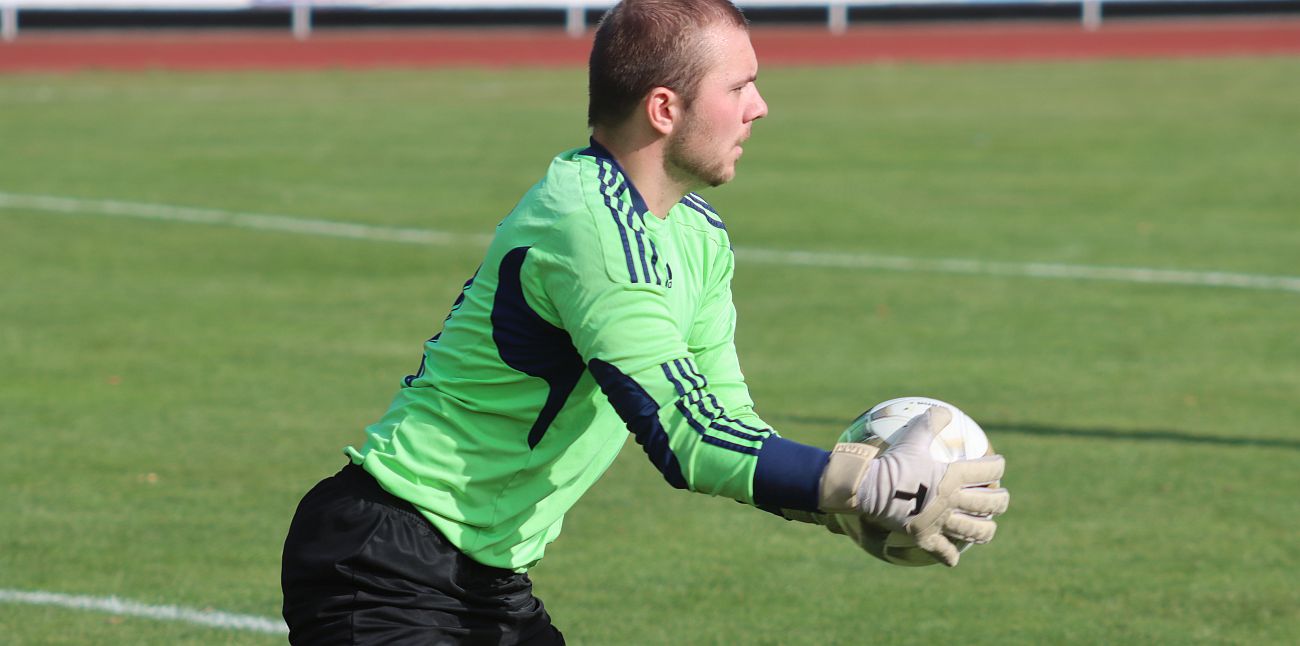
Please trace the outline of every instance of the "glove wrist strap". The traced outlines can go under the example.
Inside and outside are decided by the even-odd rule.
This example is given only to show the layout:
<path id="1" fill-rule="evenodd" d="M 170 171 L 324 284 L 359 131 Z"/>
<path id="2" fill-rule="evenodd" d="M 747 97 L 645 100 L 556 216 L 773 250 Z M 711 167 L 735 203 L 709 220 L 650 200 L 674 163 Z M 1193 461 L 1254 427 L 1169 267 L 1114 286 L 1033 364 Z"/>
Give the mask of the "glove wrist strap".
<path id="1" fill-rule="evenodd" d="M 835 446 L 820 481 L 819 508 L 824 513 L 851 513 L 860 511 L 859 489 L 862 479 L 866 476 L 871 460 L 881 452 L 878 447 L 862 443 L 840 443 Z"/>

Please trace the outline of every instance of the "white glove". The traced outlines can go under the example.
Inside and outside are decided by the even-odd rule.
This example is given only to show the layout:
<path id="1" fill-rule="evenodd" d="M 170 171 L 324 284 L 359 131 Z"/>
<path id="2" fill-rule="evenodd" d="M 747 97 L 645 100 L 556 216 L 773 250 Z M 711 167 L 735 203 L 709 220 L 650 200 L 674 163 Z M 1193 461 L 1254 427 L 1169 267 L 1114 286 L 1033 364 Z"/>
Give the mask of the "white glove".
<path id="1" fill-rule="evenodd" d="M 1005 489 L 988 487 L 1002 477 L 1005 464 L 1001 455 L 945 463 L 931 458 L 930 445 L 951 419 L 951 412 L 941 407 L 932 407 L 901 429 L 891 445 L 877 456 L 878 449 L 867 444 L 845 443 L 837 444 L 821 480 L 821 512 L 860 514 L 864 521 L 887 530 L 903 530 L 912 536 L 919 547 L 947 566 L 956 566 L 960 554 L 953 540 L 975 543 L 988 543 L 997 530 L 992 517 L 1005 512 L 1010 496 Z"/>

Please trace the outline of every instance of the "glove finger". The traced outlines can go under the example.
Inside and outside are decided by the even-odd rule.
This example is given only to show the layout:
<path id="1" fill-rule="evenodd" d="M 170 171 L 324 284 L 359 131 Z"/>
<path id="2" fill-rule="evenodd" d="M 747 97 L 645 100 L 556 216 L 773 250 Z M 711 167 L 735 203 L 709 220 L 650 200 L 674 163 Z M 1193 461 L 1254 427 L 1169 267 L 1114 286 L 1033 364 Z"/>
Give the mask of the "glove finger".
<path id="1" fill-rule="evenodd" d="M 920 537 L 916 537 L 917 546 L 934 557 L 941 563 L 949 567 L 955 567 L 958 563 L 960 555 L 959 550 L 948 538 L 937 532 L 933 532 Z"/>
<path id="2" fill-rule="evenodd" d="M 980 518 L 954 512 L 945 522 L 943 528 L 943 534 L 952 540 L 958 540 L 971 543 L 982 544 L 990 542 L 993 538 L 997 529 L 997 523 L 988 518 Z"/>
<path id="3" fill-rule="evenodd" d="M 1005 512 L 1009 504 L 1009 492 L 1004 488 L 968 487 L 957 490 L 952 497 L 952 505 L 958 512 L 974 515 L 996 516 Z"/>
<path id="4" fill-rule="evenodd" d="M 950 464 L 943 480 L 955 479 L 961 487 L 979 486 L 992 483 L 1001 479 L 1005 470 L 1005 458 L 997 454 L 980 458 L 961 460 L 956 461 Z"/>
<path id="5" fill-rule="evenodd" d="M 951 411 L 941 406 L 932 406 L 923 413 L 914 417 L 903 427 L 896 434 L 890 446 L 897 447 L 913 443 L 920 443 L 927 448 L 927 456 L 929 445 L 938 434 L 950 424 L 952 417 Z"/>

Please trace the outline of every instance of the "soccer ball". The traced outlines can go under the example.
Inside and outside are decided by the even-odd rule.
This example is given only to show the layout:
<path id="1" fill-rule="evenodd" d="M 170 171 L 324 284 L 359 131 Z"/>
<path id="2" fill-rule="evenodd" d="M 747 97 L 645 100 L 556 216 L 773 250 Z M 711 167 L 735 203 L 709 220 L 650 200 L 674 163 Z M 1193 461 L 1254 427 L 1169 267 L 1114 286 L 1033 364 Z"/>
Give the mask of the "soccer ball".
<path id="1" fill-rule="evenodd" d="M 990 455 L 992 451 L 988 438 L 978 424 L 955 406 L 939 400 L 922 397 L 904 397 L 886 401 L 876 405 L 853 421 L 838 439 L 840 443 L 865 443 L 884 450 L 898 431 L 916 416 L 935 406 L 945 407 L 952 412 L 952 419 L 936 438 L 930 448 L 935 460 L 946 462 Z M 939 562 L 930 554 L 920 549 L 906 532 L 892 531 L 864 522 L 860 516 L 849 514 L 835 514 L 830 524 L 854 540 L 873 556 L 890 563 L 903 566 L 929 566 Z M 964 551 L 970 547 L 969 543 L 956 541 L 959 551 Z"/>

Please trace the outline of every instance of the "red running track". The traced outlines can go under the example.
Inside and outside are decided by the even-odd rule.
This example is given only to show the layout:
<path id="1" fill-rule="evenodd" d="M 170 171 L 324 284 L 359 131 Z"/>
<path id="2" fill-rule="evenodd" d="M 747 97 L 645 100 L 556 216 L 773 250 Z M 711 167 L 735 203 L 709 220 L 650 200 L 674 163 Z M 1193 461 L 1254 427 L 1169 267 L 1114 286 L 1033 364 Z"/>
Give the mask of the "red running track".
<path id="1" fill-rule="evenodd" d="M 413 30 L 318 32 L 305 42 L 294 41 L 286 32 L 21 34 L 16 41 L 0 44 L 0 72 L 66 72 L 90 69 L 127 70 L 158 69 L 185 70 L 276 70 L 408 68 L 448 66 L 584 66 L 591 38 L 569 38 L 562 30 L 512 29 L 452 30 Z M 1076 23 L 1030 23 L 860 26 L 836 36 L 819 27 L 755 27 L 752 37 L 762 65 L 816 65 L 900 61 L 936 62 L 1121 58 L 1300 55 L 1300 18 L 1109 22 L 1096 32 L 1085 31 Z"/>

